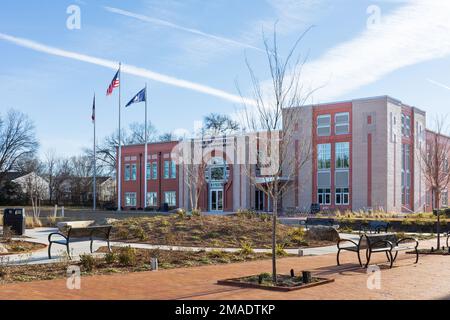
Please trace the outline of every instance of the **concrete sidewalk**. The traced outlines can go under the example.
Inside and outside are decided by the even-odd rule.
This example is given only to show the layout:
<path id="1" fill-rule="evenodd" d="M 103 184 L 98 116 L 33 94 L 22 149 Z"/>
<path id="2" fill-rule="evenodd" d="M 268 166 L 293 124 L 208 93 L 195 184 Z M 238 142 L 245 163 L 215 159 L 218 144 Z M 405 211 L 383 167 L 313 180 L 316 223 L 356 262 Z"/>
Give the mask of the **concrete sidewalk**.
<path id="1" fill-rule="evenodd" d="M 26 264 L 38 264 L 55 263 L 67 258 L 65 246 L 57 245 L 52 245 L 52 260 L 48 259 L 47 248 L 27 254 L 12 255 L 3 258 L 4 262 L 15 265 Z M 111 246 L 130 246 L 134 248 L 149 249 L 171 250 L 178 251 L 206 251 L 219 250 L 229 252 L 236 252 L 240 250 L 239 248 L 224 248 L 202 247 L 169 246 L 167 245 L 155 245 L 135 243 L 115 242 L 111 242 Z M 54 228 L 36 228 L 34 229 L 27 229 L 25 235 L 28 239 L 19 239 L 48 245 L 48 234 L 59 231 Z M 81 242 L 74 242 L 70 244 L 71 254 L 74 261 L 78 260 L 80 255 L 90 253 L 90 241 L 83 241 Z M 329 254 L 337 252 L 336 245 L 323 247 L 311 248 L 302 249 L 304 256 Z M 353 234 L 340 234 L 342 238 L 357 240 L 359 237 Z M 94 241 L 94 251 L 101 246 L 107 245 L 102 241 Z M 298 255 L 299 249 L 286 249 L 286 253 Z M 271 249 L 255 249 L 254 251 L 259 253 L 266 252 L 271 252 Z"/>
<path id="2" fill-rule="evenodd" d="M 288 274 L 290 269 L 294 269 L 296 273 L 306 270 L 312 271 L 315 276 L 334 278 L 335 282 L 321 286 L 285 293 L 256 289 L 237 288 L 217 285 L 218 280 L 257 274 L 271 271 L 271 260 L 266 260 L 241 263 L 145 272 L 81 277 L 81 290 L 71 290 L 66 287 L 66 279 L 9 284 L 0 287 L 0 299 L 58 299 L 67 300 L 82 299 L 87 300 L 98 299 L 102 300 L 111 299 L 201 299 L 218 300 L 222 299 L 243 300 L 290 299 L 294 300 L 327 299 L 341 300 L 352 299 L 450 299 L 450 281 L 448 275 L 450 261 L 448 256 L 421 256 L 418 264 L 414 264 L 414 256 L 402 254 L 396 262 L 394 268 L 388 270 L 385 255 L 375 255 L 374 263 L 380 264 L 381 273 L 377 275 L 378 282 L 372 280 L 373 274 L 355 264 L 356 255 L 346 251 L 342 256 L 343 265 L 337 268 L 334 254 L 316 256 L 285 258 L 277 260 L 279 273 Z"/>

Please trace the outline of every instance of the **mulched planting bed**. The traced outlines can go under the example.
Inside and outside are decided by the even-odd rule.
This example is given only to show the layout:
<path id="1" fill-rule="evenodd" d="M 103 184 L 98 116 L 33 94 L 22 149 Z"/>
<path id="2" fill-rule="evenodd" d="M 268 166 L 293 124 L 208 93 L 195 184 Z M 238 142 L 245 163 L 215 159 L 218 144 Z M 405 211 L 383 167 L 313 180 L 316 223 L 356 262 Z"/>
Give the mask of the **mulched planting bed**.
<path id="1" fill-rule="evenodd" d="M 437 250 L 431 251 L 431 249 L 420 249 L 418 250 L 419 254 L 428 255 L 450 255 L 449 249 L 447 247 L 445 250 L 439 249 L 441 250 Z M 409 251 L 408 254 L 415 254 L 415 252 L 413 251 Z"/>
<path id="2" fill-rule="evenodd" d="M 155 250 L 123 248 L 113 247 L 113 254 L 108 254 L 102 257 L 97 257 L 90 255 L 86 255 L 78 262 L 64 261 L 51 264 L 39 265 L 10 266 L 0 263 L 0 284 L 19 282 L 26 282 L 42 280 L 48 280 L 67 277 L 67 267 L 76 265 L 80 267 L 82 276 L 97 275 L 146 271 L 151 271 L 151 258 L 158 258 L 159 264 L 159 269 L 169 269 L 220 264 L 224 264 L 258 260 L 270 259 L 271 255 L 260 253 L 241 254 L 239 253 L 229 253 L 216 250 L 209 252 L 175 251 Z M 102 247 L 96 252 L 106 253 L 108 248 Z"/>
<path id="3" fill-rule="evenodd" d="M 0 240 L 0 246 L 4 247 L 8 252 L 0 252 L 0 256 L 4 256 L 18 254 L 24 254 L 32 252 L 46 248 L 46 245 L 42 244 L 24 241 L 16 240 Z"/>
<path id="4" fill-rule="evenodd" d="M 253 248 L 271 248 L 272 222 L 266 216 L 258 217 L 222 216 L 180 217 L 176 215 L 142 218 L 132 218 L 115 222 L 112 233 L 112 238 L 116 241 L 135 242 L 159 245 L 173 245 L 195 247 L 205 247 L 222 248 L 226 247 L 239 248 L 245 243 L 250 243 Z M 335 241 L 320 241 L 307 239 L 304 229 L 278 224 L 277 229 L 277 242 L 287 248 L 299 248 L 328 246 L 335 245 Z"/>
<path id="5" fill-rule="evenodd" d="M 270 274 L 264 274 L 261 280 L 261 275 L 255 275 L 246 277 L 231 279 L 223 280 L 219 280 L 218 283 L 220 285 L 224 285 L 247 288 L 253 288 L 277 291 L 289 291 L 298 290 L 334 282 L 334 279 L 312 277 L 310 283 L 304 283 L 301 276 L 292 277 L 287 275 L 277 275 L 277 282 L 276 286 L 272 281 Z"/>

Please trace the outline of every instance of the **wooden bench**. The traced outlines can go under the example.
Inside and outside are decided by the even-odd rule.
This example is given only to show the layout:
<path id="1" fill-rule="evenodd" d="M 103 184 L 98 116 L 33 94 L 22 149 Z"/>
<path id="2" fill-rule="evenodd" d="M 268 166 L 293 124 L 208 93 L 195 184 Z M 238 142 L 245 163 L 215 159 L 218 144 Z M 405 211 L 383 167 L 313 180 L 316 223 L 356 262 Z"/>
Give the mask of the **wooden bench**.
<path id="1" fill-rule="evenodd" d="M 73 227 L 67 224 L 63 231 L 53 233 L 49 234 L 48 239 L 49 243 L 48 250 L 48 256 L 51 260 L 51 248 L 53 244 L 65 245 L 69 258 L 71 258 L 70 251 L 70 243 L 89 240 L 90 242 L 90 252 L 93 253 L 93 240 L 101 240 L 106 241 L 109 251 L 111 251 L 110 242 L 110 235 L 112 227 L 111 225 L 101 226 L 74 227 Z M 52 239 L 57 236 L 56 240 Z"/>
<path id="2" fill-rule="evenodd" d="M 398 239 L 396 234 L 390 233 L 384 234 L 364 234 L 360 236 L 358 243 L 349 239 L 342 239 L 338 241 L 337 246 L 338 250 L 337 255 L 337 265 L 340 266 L 339 256 L 341 251 L 347 251 L 356 252 L 360 266 L 363 267 L 360 254 L 360 250 L 366 250 L 366 260 L 365 269 L 369 265 L 372 254 L 377 253 L 385 253 L 390 263 L 390 267 L 391 269 L 400 251 L 410 250 L 414 250 L 416 255 L 416 259 L 415 263 L 418 263 L 419 255 L 417 248 L 419 244 L 418 240 L 413 238 L 406 238 Z M 350 243 L 353 245 L 347 246 L 341 246 L 345 243 Z"/>
<path id="3" fill-rule="evenodd" d="M 362 224 L 360 228 L 360 232 L 363 231 L 361 232 L 368 233 L 366 232 L 373 233 L 381 233 L 382 231 L 386 233 L 387 233 L 390 226 L 390 224 L 389 222 L 381 221 L 370 221 L 366 224 Z"/>

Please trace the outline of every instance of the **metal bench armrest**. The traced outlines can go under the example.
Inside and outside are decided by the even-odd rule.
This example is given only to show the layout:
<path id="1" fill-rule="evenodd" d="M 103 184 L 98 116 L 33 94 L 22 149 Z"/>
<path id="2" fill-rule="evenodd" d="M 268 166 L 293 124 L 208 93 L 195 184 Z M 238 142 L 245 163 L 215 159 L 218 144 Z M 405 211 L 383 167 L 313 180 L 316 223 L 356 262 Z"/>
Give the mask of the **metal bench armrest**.
<path id="1" fill-rule="evenodd" d="M 59 236 L 63 238 L 67 241 L 68 241 L 68 237 L 63 234 L 59 232 L 53 232 L 55 233 L 50 233 L 48 237 L 48 242 L 50 242 L 48 243 L 53 242 L 51 238 L 53 237 L 51 236 Z"/>
<path id="2" fill-rule="evenodd" d="M 359 244 L 354 241 L 350 239 L 340 239 L 337 243 L 337 247 L 340 248 L 340 244 L 344 242 L 349 242 L 353 244 L 357 247 L 359 247 Z"/>
<path id="3" fill-rule="evenodd" d="M 408 237 L 407 238 L 403 238 L 397 241 L 396 244 L 397 245 L 398 245 L 403 242 L 408 241 L 414 241 L 416 244 L 416 248 L 418 247 L 419 243 L 419 242 L 416 238 Z"/>

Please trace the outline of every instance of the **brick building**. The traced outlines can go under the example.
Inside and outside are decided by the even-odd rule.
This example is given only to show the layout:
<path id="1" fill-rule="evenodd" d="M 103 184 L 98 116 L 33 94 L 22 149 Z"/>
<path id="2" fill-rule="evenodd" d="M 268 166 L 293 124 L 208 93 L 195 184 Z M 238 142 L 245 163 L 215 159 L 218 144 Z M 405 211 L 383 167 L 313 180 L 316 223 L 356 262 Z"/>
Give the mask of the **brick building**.
<path id="1" fill-rule="evenodd" d="M 333 103 L 312 105 L 286 110 L 295 113 L 303 120 L 292 134 L 301 139 L 308 139 L 311 143 L 311 157 L 298 171 L 292 181 L 292 188 L 283 194 L 280 206 L 285 210 L 294 208 L 298 211 L 307 211 L 312 203 L 319 203 L 323 209 L 355 210 L 380 209 L 390 212 L 419 212 L 430 208 L 430 193 L 423 174 L 420 152 L 426 147 L 427 135 L 433 134 L 426 129 L 426 115 L 424 111 L 387 96 L 381 96 Z M 203 161 L 201 175 L 204 182 L 200 183 L 198 202 L 202 211 L 217 212 L 232 212 L 242 208 L 249 208 L 261 211 L 271 211 L 271 200 L 255 186 L 260 170 L 257 161 L 249 164 L 241 161 L 259 154 L 258 133 L 208 140 L 191 140 L 181 143 L 192 150 L 190 158 L 200 157 Z M 126 209 L 150 207 L 160 208 L 164 202 L 172 208 L 179 207 L 190 208 L 192 202 L 189 169 L 174 159 L 179 142 L 149 143 L 148 186 L 147 204 L 144 204 L 143 155 L 145 145 L 123 146 L 122 202 Z M 448 195 L 446 191 L 442 198 L 442 204 L 446 205 Z M 294 157 L 299 153 L 293 149 L 288 155 Z"/>

